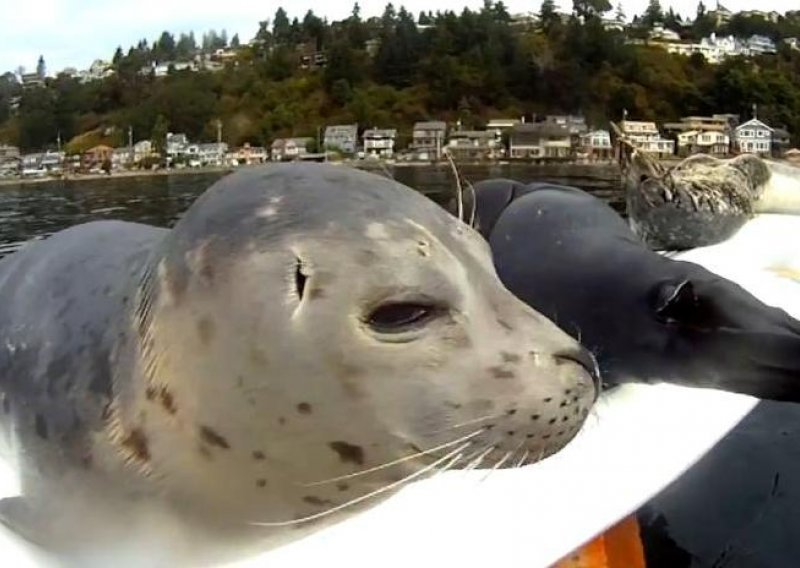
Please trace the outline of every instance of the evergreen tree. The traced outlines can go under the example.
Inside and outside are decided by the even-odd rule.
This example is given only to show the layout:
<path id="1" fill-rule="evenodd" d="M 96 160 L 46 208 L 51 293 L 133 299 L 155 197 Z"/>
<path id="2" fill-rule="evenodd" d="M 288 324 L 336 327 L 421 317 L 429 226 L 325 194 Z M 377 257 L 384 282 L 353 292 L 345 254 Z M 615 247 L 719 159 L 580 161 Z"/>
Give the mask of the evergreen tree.
<path id="1" fill-rule="evenodd" d="M 41 54 L 37 63 L 36 73 L 39 78 L 43 80 L 46 76 L 46 67 L 44 58 Z"/>

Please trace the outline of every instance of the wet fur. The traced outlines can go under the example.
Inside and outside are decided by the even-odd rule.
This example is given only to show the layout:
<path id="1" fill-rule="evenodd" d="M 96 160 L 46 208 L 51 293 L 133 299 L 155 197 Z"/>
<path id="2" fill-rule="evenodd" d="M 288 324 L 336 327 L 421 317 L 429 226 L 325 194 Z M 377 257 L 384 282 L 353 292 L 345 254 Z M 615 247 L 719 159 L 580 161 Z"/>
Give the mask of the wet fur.
<path id="1" fill-rule="evenodd" d="M 208 547 L 223 544 L 244 552 L 248 546 L 269 547 L 303 536 L 358 510 L 336 508 L 417 472 L 456 446 L 340 483 L 306 484 L 356 473 L 477 432 L 464 452 L 485 451 L 489 467 L 512 450 L 527 449 L 533 460 L 556 451 L 574 437 L 595 399 L 590 357 L 571 338 L 505 290 L 497 278 L 486 243 L 474 231 L 413 190 L 384 177 L 330 165 L 288 164 L 246 169 L 225 177 L 200 196 L 172 230 L 119 222 L 99 222 L 73 227 L 0 260 L 0 426 L 22 474 L 22 497 L 0 502 L 0 520 L 33 540 L 64 552 L 95 538 L 95 543 L 160 542 L 165 527 L 145 520 L 164 517 L 186 529 L 177 545 L 196 552 L 192 565 L 209 556 Z M 377 335 L 365 323 L 372 308 L 393 299 L 435 302 L 437 317 L 397 338 Z M 336 514 L 311 523 L 302 520 L 336 510 Z"/>

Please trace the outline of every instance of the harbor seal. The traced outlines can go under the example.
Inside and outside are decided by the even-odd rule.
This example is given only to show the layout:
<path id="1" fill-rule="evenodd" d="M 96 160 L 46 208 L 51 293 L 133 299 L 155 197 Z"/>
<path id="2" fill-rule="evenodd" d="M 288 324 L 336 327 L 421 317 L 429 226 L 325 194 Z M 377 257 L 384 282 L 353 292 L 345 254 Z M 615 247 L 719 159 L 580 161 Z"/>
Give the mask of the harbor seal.
<path id="1" fill-rule="evenodd" d="M 595 361 L 576 341 L 508 292 L 497 278 L 486 242 L 474 231 L 418 192 L 389 179 L 344 167 L 316 164 L 286 164 L 244 169 L 221 179 L 196 200 L 172 230 L 112 221 L 80 225 L 30 245 L 0 262 L 0 425 L 22 476 L 22 496 L 2 501 L 0 515 L 7 524 L 35 542 L 72 559 L 80 542 L 142 549 L 177 547 L 190 565 L 213 561 L 209 548 L 229 543 L 225 553 L 241 553 L 245 544 L 261 550 L 294 539 L 340 519 L 408 481 L 441 469 L 477 466 L 508 467 L 533 462 L 562 448 L 578 431 L 597 395 Z M 179 538 L 152 519 L 165 516 L 188 528 Z M 181 565 L 177 554 L 164 553 L 163 565 Z"/>
<path id="2" fill-rule="evenodd" d="M 475 184 L 477 225 L 491 246 L 497 271 L 504 285 L 525 302 L 557 323 L 591 350 L 598 359 L 604 381 L 610 385 L 626 382 L 670 382 L 683 385 L 714 388 L 778 400 L 800 401 L 800 323 L 781 309 L 766 305 L 739 286 L 693 263 L 673 260 L 649 250 L 631 230 L 623 218 L 604 202 L 576 188 L 546 184 L 526 185 L 509 180 L 488 180 Z"/>
<path id="3" fill-rule="evenodd" d="M 651 156 L 621 138 L 620 162 L 626 201 L 627 214 L 632 228 L 652 249 L 682 250 L 719 243 L 729 238 L 756 214 L 765 213 L 800 214 L 800 168 L 760 158 L 754 155 L 742 155 L 724 160 L 701 154 L 691 156 L 668 169 Z"/>

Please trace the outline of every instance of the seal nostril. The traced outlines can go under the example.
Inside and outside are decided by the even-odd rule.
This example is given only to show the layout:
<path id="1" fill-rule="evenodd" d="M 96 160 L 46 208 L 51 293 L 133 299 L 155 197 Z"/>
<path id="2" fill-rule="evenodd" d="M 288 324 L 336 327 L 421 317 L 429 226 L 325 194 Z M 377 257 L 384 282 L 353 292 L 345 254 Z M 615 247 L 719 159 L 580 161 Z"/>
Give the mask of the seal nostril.
<path id="1" fill-rule="evenodd" d="M 599 366 L 595 357 L 586 348 L 578 347 L 556 352 L 553 356 L 557 364 L 568 363 L 576 363 L 584 367 L 591 377 L 595 388 L 595 399 L 598 397 L 601 389 L 601 378 Z"/>

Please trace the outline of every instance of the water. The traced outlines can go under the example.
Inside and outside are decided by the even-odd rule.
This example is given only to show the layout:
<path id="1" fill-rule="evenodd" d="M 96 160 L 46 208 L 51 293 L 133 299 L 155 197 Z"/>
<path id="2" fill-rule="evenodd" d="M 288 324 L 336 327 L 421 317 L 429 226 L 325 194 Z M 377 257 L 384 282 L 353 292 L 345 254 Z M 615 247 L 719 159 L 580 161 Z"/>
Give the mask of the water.
<path id="1" fill-rule="evenodd" d="M 12 252 L 29 240 L 44 238 L 57 231 L 88 221 L 116 219 L 167 227 L 172 226 L 199 195 L 224 173 L 199 173 L 165 176 L 127 177 L 74 181 L 57 181 L 25 185 L 8 185 L 0 187 L 0 257 Z M 505 177 L 525 182 L 548 181 L 573 185 L 591 192 L 608 201 L 617 209 L 621 206 L 618 177 L 612 166 L 574 166 L 493 165 L 463 167 L 461 175 L 472 182 L 491 177 Z M 400 167 L 388 171 L 399 181 L 424 193 L 440 204 L 447 204 L 454 195 L 454 179 L 449 166 L 433 167 Z"/>

